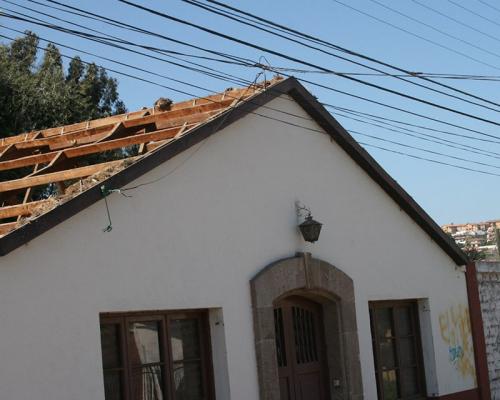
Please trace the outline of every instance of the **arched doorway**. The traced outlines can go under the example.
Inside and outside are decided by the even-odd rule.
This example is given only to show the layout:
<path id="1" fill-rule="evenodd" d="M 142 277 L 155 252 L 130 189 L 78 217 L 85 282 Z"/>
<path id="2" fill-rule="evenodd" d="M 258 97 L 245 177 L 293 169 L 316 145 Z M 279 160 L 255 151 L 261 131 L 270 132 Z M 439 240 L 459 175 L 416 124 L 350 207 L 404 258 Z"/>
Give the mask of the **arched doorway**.
<path id="1" fill-rule="evenodd" d="M 327 400 L 328 388 L 326 383 L 328 379 L 326 352 L 323 324 L 323 312 L 320 304 L 298 296 L 290 296 L 276 303 L 274 310 L 274 319 L 276 342 L 276 354 L 277 358 L 281 400 Z"/>
<path id="2" fill-rule="evenodd" d="M 309 253 L 301 253 L 296 256 L 276 262 L 263 269 L 250 281 L 254 322 L 255 346 L 256 351 L 260 396 L 260 400 L 342 399 L 359 400 L 363 398 L 354 295 L 354 286 L 351 278 L 339 269 L 328 263 L 311 257 Z"/>

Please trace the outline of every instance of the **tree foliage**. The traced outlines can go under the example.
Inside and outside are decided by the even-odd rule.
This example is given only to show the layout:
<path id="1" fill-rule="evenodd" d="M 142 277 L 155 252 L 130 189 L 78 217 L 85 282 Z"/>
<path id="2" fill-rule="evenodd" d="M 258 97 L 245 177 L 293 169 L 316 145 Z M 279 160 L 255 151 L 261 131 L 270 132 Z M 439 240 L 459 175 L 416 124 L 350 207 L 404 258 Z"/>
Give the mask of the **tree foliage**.
<path id="1" fill-rule="evenodd" d="M 126 112 L 124 104 L 119 98 L 117 81 L 113 78 L 109 77 L 105 69 L 94 64 L 86 64 L 77 56 L 70 61 L 67 72 L 65 72 L 60 51 L 50 42 L 40 56 L 38 51 L 39 39 L 35 34 L 27 31 L 25 35 L 15 40 L 8 45 L 0 45 L 0 138 L 28 131 L 73 123 L 86 120 L 104 117 L 115 114 Z"/>

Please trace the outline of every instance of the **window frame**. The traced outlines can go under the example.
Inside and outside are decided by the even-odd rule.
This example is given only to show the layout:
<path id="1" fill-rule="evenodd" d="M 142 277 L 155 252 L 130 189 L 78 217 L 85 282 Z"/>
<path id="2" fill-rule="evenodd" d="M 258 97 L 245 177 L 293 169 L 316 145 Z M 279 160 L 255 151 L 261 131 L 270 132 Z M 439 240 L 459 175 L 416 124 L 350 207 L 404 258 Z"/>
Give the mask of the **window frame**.
<path id="1" fill-rule="evenodd" d="M 391 325 L 394 332 L 390 339 L 394 341 L 394 347 L 395 365 L 393 369 L 396 371 L 397 379 L 398 400 L 411 400 L 426 399 L 426 391 L 425 369 L 423 359 L 423 352 L 418 305 L 418 300 L 414 299 L 407 299 L 403 300 L 395 300 L 369 301 L 369 310 L 370 326 L 372 337 L 372 345 L 374 357 L 374 362 L 378 400 L 385 400 L 382 385 L 382 375 L 383 371 L 381 363 L 380 350 L 380 340 L 377 329 L 375 311 L 379 309 L 391 309 Z M 413 337 L 414 341 L 415 366 L 411 367 L 417 370 L 416 376 L 419 393 L 414 395 L 401 397 L 401 380 L 400 376 L 401 364 L 400 347 L 401 339 Z M 394 310 L 398 308 L 407 308 L 408 306 L 410 310 L 411 326 L 411 335 L 400 336 L 398 330 L 399 329 Z"/>
<path id="2" fill-rule="evenodd" d="M 104 372 L 112 370 L 122 370 L 122 400 L 132 400 L 132 385 L 131 372 L 133 368 L 130 359 L 130 347 L 127 330 L 130 323 L 144 321 L 160 321 L 159 347 L 161 360 L 160 364 L 164 367 L 162 382 L 164 390 L 164 400 L 175 400 L 174 371 L 174 364 L 179 362 L 173 360 L 171 341 L 170 322 L 176 319 L 196 319 L 198 324 L 198 335 L 200 348 L 201 380 L 204 392 L 203 400 L 215 400 L 214 375 L 208 309 L 190 309 L 188 310 L 163 310 L 116 312 L 104 312 L 99 314 L 99 332 L 103 325 L 118 325 L 119 340 L 118 340 L 121 364 L 118 368 L 105 368 L 101 357 L 101 363 L 104 379 Z M 102 340 L 101 342 L 101 354 L 102 356 Z"/>

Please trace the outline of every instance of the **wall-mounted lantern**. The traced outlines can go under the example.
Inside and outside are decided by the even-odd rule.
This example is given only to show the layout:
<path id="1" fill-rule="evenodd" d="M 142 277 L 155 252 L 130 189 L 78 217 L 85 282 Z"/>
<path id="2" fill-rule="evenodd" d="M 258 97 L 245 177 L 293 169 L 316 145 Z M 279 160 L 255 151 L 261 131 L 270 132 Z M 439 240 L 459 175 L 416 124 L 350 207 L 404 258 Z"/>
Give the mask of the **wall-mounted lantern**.
<path id="1" fill-rule="evenodd" d="M 297 210 L 298 215 L 300 216 L 302 212 L 306 213 L 305 221 L 300 224 L 299 228 L 303 237 L 305 241 L 313 243 L 317 241 L 319 237 L 322 227 L 322 223 L 319 222 L 313 219 L 311 212 L 308 208 L 304 206 L 297 202 L 296 204 Z"/>

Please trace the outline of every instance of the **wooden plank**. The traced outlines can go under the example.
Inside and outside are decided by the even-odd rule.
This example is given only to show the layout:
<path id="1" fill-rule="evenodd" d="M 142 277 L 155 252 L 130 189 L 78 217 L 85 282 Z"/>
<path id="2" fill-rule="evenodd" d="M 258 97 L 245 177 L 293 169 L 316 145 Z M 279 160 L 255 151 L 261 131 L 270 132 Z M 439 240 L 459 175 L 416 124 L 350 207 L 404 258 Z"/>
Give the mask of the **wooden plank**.
<path id="1" fill-rule="evenodd" d="M 32 189 L 31 187 L 30 187 L 26 189 L 25 192 L 23 199 L 23 204 L 26 204 L 31 197 Z M 39 169 L 39 164 L 35 164 L 33 171 L 31 175 L 35 174 Z M 21 217 L 22 216 L 18 216 L 18 221 Z"/>
<path id="2" fill-rule="evenodd" d="M 54 157 L 60 153 L 64 154 L 68 158 L 73 158 L 85 155 L 92 154 L 143 143 L 171 138 L 175 136 L 181 128 L 175 127 L 148 133 L 145 133 L 118 139 L 99 142 L 68 149 L 57 152 L 53 152 L 24 157 L 18 159 L 0 162 L 0 171 L 18 168 L 31 165 L 53 161 Z"/>
<path id="3" fill-rule="evenodd" d="M 164 140 L 156 142 L 151 142 L 146 145 L 147 149 L 148 152 L 152 151 L 163 145 L 172 141 L 174 139 L 166 139 L 168 140 Z"/>
<path id="4" fill-rule="evenodd" d="M 39 135 L 39 132 L 35 131 L 32 132 L 24 133 L 17 135 L 7 137 L 0 139 L 0 145 L 4 146 L 6 145 L 13 144 L 25 141 L 32 140 Z"/>
<path id="5" fill-rule="evenodd" d="M 120 148 L 122 148 L 137 144 L 146 143 L 150 141 L 162 140 L 174 137 L 179 130 L 179 128 L 169 128 L 153 132 L 140 134 L 119 139 L 111 140 L 103 142 L 91 144 L 70 149 L 64 151 L 68 158 L 72 158 L 94 153 Z"/>
<path id="6" fill-rule="evenodd" d="M 62 151 L 60 151 L 55 154 L 53 158 L 49 163 L 49 164 L 39 170 L 37 166 L 32 173 L 21 179 L 24 179 L 28 177 L 45 174 L 47 172 L 52 172 L 56 169 L 56 164 L 61 163 L 65 158 Z"/>
<path id="7" fill-rule="evenodd" d="M 125 160 L 119 160 L 114 161 L 66 170 L 49 173 L 41 175 L 37 175 L 10 181 L 0 183 L 0 192 L 4 192 L 47 184 L 57 182 L 86 177 L 111 167 L 116 166 L 124 162 Z M 134 161 L 139 157 L 130 157 L 126 161 Z"/>
<path id="8" fill-rule="evenodd" d="M 8 206 L 0 208 L 0 219 L 30 215 L 35 208 L 47 202 L 47 200 L 36 201 L 27 203 Z"/>
<path id="9" fill-rule="evenodd" d="M 87 129 L 66 134 L 60 135 L 55 137 L 43 138 L 16 144 L 16 148 L 21 149 L 34 148 L 46 146 L 52 146 L 53 148 L 57 146 L 64 146 L 68 147 L 80 143 L 85 140 L 90 141 L 88 140 L 94 141 L 106 136 L 114 127 L 114 124 L 109 124 L 103 127 Z"/>
<path id="10" fill-rule="evenodd" d="M 184 124 L 182 123 L 195 124 L 202 123 L 208 120 L 222 111 L 226 110 L 226 108 L 215 110 L 206 113 L 190 115 L 174 119 L 170 119 L 164 120 L 160 119 L 155 122 L 157 129 L 161 129 L 178 126 Z"/>
<path id="11" fill-rule="evenodd" d="M 147 124 L 167 122 L 167 121 L 175 124 L 180 125 L 192 118 L 194 120 L 200 120 L 211 115 L 216 111 L 226 108 L 231 104 L 232 100 L 228 100 L 218 103 L 212 103 L 204 105 L 181 109 L 172 111 L 168 111 L 161 113 L 126 121 L 123 122 L 125 127 L 129 127 Z"/>
<path id="12" fill-rule="evenodd" d="M 29 156 L 23 157 L 16 159 L 0 162 L 0 171 L 14 169 L 32 165 L 50 163 L 55 156 L 59 152 L 49 152 L 51 153 L 40 154 Z"/>
<path id="13" fill-rule="evenodd" d="M 8 223 L 0 224 L 0 235 L 4 235 L 15 229 L 17 225 L 17 222 L 12 222 Z"/>

